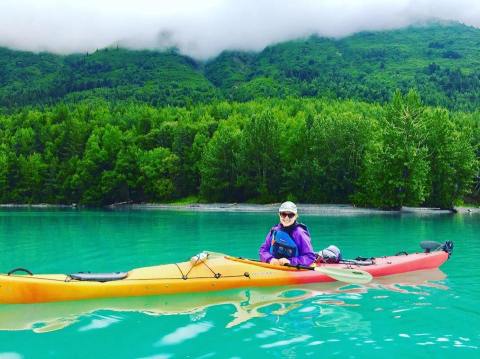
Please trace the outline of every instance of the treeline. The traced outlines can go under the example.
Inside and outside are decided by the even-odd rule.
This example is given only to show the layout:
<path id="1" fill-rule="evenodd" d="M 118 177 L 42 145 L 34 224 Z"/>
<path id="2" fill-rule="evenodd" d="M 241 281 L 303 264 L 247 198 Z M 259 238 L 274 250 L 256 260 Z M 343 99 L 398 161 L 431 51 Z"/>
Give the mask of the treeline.
<path id="1" fill-rule="evenodd" d="M 469 195 L 471 201 L 479 196 L 480 118 L 478 113 L 469 114 L 453 113 L 441 108 L 430 108 L 422 105 L 416 92 L 403 95 L 397 92 L 391 101 L 384 106 L 351 101 L 333 101 L 322 99 L 270 99 L 242 103 L 222 101 L 188 108 L 172 107 L 157 108 L 132 102 L 113 105 L 98 101 L 68 106 L 60 105 L 44 110 L 25 110 L 16 114 L 0 116 L 0 203 L 41 203 L 103 205 L 119 202 L 163 202 L 191 196 L 207 201 L 236 202 L 270 202 L 288 199 L 311 203 L 348 203 L 385 208 L 396 208 L 403 205 L 425 205 L 449 208 Z"/>

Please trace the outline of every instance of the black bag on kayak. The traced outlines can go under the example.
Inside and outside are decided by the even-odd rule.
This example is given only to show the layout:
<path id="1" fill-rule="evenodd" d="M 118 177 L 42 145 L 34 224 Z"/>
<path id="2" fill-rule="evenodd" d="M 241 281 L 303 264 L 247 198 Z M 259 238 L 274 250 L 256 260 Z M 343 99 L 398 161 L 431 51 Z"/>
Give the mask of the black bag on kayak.
<path id="1" fill-rule="evenodd" d="M 333 245 L 331 245 L 326 248 L 320 251 L 317 255 L 316 263 L 338 263 L 341 261 L 342 257 L 341 253 L 339 248 Z"/>

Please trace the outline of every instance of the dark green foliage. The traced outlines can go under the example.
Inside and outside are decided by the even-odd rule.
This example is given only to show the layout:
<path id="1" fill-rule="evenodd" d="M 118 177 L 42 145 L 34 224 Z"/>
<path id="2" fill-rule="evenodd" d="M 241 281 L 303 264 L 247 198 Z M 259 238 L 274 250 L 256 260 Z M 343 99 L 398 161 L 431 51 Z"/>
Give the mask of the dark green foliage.
<path id="1" fill-rule="evenodd" d="M 193 195 L 209 201 L 256 202 L 277 202 L 285 198 L 312 203 L 344 203 L 352 200 L 359 205 L 394 208 L 404 205 L 428 205 L 449 208 L 467 198 L 474 201 L 478 195 L 478 166 L 480 135 L 478 114 L 451 113 L 444 109 L 423 107 L 415 91 L 405 96 L 398 92 L 387 106 L 373 105 L 352 101 L 333 101 L 322 99 L 271 99 L 245 103 L 223 102 L 196 106 L 189 109 L 168 107 L 160 109 L 133 103 L 110 105 L 103 102 L 85 103 L 72 106 L 59 105 L 42 111 L 31 110 L 12 115 L 0 115 L 0 203 L 77 203 L 89 205 L 103 205 L 119 202 L 162 202 Z"/>
<path id="2" fill-rule="evenodd" d="M 407 92 L 411 88 L 418 89 L 422 101 L 429 105 L 440 105 L 450 109 L 473 110 L 480 106 L 479 66 L 480 51 L 478 47 L 478 38 L 480 30 L 457 24 L 432 24 L 428 26 L 411 27 L 406 29 L 384 32 L 364 32 L 342 39 L 337 40 L 314 37 L 271 46 L 255 56 L 250 54 L 246 60 L 240 61 L 240 53 L 226 53 L 209 63 L 206 75 L 226 93 L 228 97 L 240 101 L 248 100 L 262 96 L 319 96 L 337 98 L 350 98 L 372 102 L 388 102 L 392 93 L 397 89 Z M 208 76 L 222 72 L 222 77 L 220 82 Z M 432 64 L 437 67 L 437 72 Z"/>
<path id="3" fill-rule="evenodd" d="M 242 198 L 239 188 L 238 181 L 240 175 L 238 163 L 238 156 L 242 134 L 241 131 L 233 121 L 222 123 L 214 134 L 203 152 L 200 168 L 201 180 L 200 193 L 203 197 L 213 201 L 237 201 Z"/>
<path id="4" fill-rule="evenodd" d="M 139 160 L 139 165 L 140 175 L 138 179 L 138 186 L 143 189 L 146 200 L 155 201 L 164 201 L 170 199 L 175 191 L 175 183 L 174 181 L 177 176 L 179 171 L 178 166 L 179 158 L 168 149 L 166 148 L 159 147 L 148 151 L 141 153 Z"/>
<path id="5" fill-rule="evenodd" d="M 285 166 L 285 174 L 284 189 L 290 197 L 304 202 L 331 203 L 344 203 L 349 202 L 349 198 L 355 191 L 355 183 L 360 171 L 365 150 L 370 140 L 374 126 L 372 111 L 381 113 L 381 109 L 374 106 L 366 106 L 360 103 L 338 102 L 318 103 L 313 106 L 303 106 L 302 111 L 298 112 L 295 118 L 288 122 L 288 130 L 289 146 L 285 150 L 288 160 Z M 316 108 L 321 104 L 321 110 Z"/>
<path id="6" fill-rule="evenodd" d="M 384 32 L 364 32 L 342 39 L 309 38 L 271 46 L 259 53 L 226 52 L 204 64 L 173 52 L 135 51 L 107 49 L 88 54 L 64 56 L 37 54 L 0 49 L 0 203 L 74 203 L 102 205 L 118 202 L 168 201 L 193 195 L 209 201 L 239 201 L 274 202 L 287 198 L 303 202 L 340 203 L 352 201 L 359 205 L 392 208 L 408 205 L 425 205 L 449 208 L 465 200 L 480 201 L 480 114 L 474 111 L 480 106 L 480 52 L 477 41 L 480 30 L 456 24 L 434 25 Z"/>
<path id="7" fill-rule="evenodd" d="M 111 101 L 133 100 L 154 105 L 170 104 L 177 106 L 183 106 L 216 98 L 217 92 L 204 76 L 196 62 L 191 59 L 171 52 L 163 53 L 148 51 L 131 51 L 120 49 L 104 49 L 91 54 L 72 55 L 64 57 L 47 54 L 37 54 L 0 49 L 0 107 L 13 108 L 28 105 L 42 105 L 55 103 L 59 101 L 74 102 L 81 100 L 102 98 Z"/>
<path id="8" fill-rule="evenodd" d="M 353 197 L 357 204 L 386 208 L 398 208 L 402 206 L 416 206 L 422 204 L 444 208 L 451 208 L 472 191 L 472 183 L 479 168 L 478 155 L 474 152 L 479 143 L 472 145 L 471 130 L 459 121 L 454 122 L 447 111 L 443 109 L 427 109 L 422 106 L 416 92 L 412 91 L 404 97 L 398 91 L 388 108 L 385 118 L 379 122 L 381 127 L 375 140 L 371 142 L 370 149 L 366 152 L 362 174 L 358 182 L 360 189 Z"/>
<path id="9" fill-rule="evenodd" d="M 312 37 L 271 46 L 258 53 L 225 52 L 204 64 L 175 52 L 133 51 L 122 49 L 103 49 L 91 54 L 61 56 L 14 51 L 0 48 L 0 111 L 14 111 L 25 106 L 43 106 L 60 102 L 73 103 L 83 100 L 106 100 L 113 103 L 125 101 L 141 102 L 154 106 L 192 106 L 217 100 L 250 101 L 260 98 L 285 98 L 291 96 L 340 98 L 386 103 L 397 88 L 406 93 L 411 88 L 416 88 L 423 102 L 428 105 L 441 106 L 453 110 L 473 111 L 480 106 L 480 49 L 478 45 L 480 30 L 456 23 L 442 24 L 433 23 L 428 26 L 415 26 L 400 30 L 377 32 L 364 32 L 342 39 Z"/>
<path id="10" fill-rule="evenodd" d="M 239 52 L 224 52 L 213 61 L 207 64 L 205 68 L 205 76 L 216 86 L 225 90 L 233 89 L 237 85 L 243 83 L 249 80 L 248 76 L 250 75 L 252 62 L 255 58 L 256 54 L 251 54 Z"/>
<path id="11" fill-rule="evenodd" d="M 280 122 L 278 117 L 270 110 L 263 110 L 261 113 L 252 115 L 245 124 L 240 142 L 240 146 L 238 154 L 238 160 L 239 175 L 237 180 L 239 187 L 243 188 L 244 196 L 245 199 L 255 199 L 262 202 L 270 202 L 278 199 L 278 194 L 282 179 L 282 170 L 283 166 L 282 159 L 280 155 L 283 145 L 280 129 Z"/>
<path id="12" fill-rule="evenodd" d="M 431 171 L 430 182 L 431 192 L 426 204 L 437 207 L 446 208 L 451 208 L 458 203 L 459 198 L 464 198 L 472 189 L 472 185 L 478 171 L 478 166 L 476 159 L 475 146 L 472 137 L 472 129 L 467 127 L 463 126 L 461 120 L 454 121 L 451 116 L 447 111 L 438 109 L 426 111 L 425 116 L 426 125 L 429 130 L 427 134 L 427 145 L 429 149 L 429 159 Z"/>
<path id="13" fill-rule="evenodd" d="M 430 170 L 428 163 L 428 149 L 425 142 L 427 129 L 423 113 L 424 109 L 421 105 L 417 94 L 412 91 L 404 97 L 401 93 L 397 92 L 388 108 L 384 117 L 379 120 L 380 128 L 378 138 L 366 154 L 362 176 L 359 182 L 361 189 L 356 195 L 356 201 L 360 204 L 386 208 L 399 208 L 403 206 L 416 206 L 423 203 L 428 194 L 427 182 Z"/>

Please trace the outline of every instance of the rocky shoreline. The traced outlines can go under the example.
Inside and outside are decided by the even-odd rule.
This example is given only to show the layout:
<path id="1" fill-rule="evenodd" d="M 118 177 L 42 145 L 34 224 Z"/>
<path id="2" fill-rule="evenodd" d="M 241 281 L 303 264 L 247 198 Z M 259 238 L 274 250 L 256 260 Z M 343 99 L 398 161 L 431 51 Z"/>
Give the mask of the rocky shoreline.
<path id="1" fill-rule="evenodd" d="M 170 210 L 174 211 L 237 212 L 274 212 L 278 209 L 279 203 L 267 204 L 224 203 L 216 203 L 202 204 L 198 203 L 190 204 L 148 204 L 117 203 L 105 207 L 114 210 Z M 455 207 L 454 210 L 448 210 L 436 208 L 416 207 L 403 207 L 399 210 L 392 210 L 388 211 L 379 209 L 355 207 L 356 206 L 345 204 L 324 205 L 312 204 L 298 204 L 299 212 L 309 214 L 331 214 L 335 215 L 364 214 L 393 214 L 404 213 L 427 214 L 450 214 L 454 213 L 465 214 L 480 214 L 480 208 L 476 207 Z M 70 208 L 84 208 L 75 204 L 69 205 L 33 204 L 28 205 L 24 204 L 0 204 L 0 208 L 34 208 L 38 209 L 51 208 L 65 209 Z"/>
<path id="2" fill-rule="evenodd" d="M 372 208 L 365 208 L 344 204 L 325 205 L 311 204 L 297 204 L 300 213 L 313 214 L 370 214 L 393 214 L 404 213 L 427 214 L 450 214 L 459 213 L 463 214 L 480 213 L 480 208 L 470 207 L 455 207 L 454 210 L 449 210 L 436 208 L 416 207 L 403 207 L 399 210 L 384 210 Z M 280 203 L 268 204 L 210 203 L 212 204 L 187 204 L 183 205 L 169 204 L 143 204 L 113 205 L 109 208 L 123 208 L 144 210 L 148 209 L 157 210 L 176 210 L 199 211 L 245 212 L 274 212 L 278 210 Z"/>

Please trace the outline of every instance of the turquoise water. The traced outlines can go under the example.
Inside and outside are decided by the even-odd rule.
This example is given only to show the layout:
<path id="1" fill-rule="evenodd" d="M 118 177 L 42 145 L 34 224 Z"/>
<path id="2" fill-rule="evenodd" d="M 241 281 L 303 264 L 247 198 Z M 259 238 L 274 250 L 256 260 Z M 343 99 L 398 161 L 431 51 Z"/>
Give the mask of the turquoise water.
<path id="1" fill-rule="evenodd" d="M 241 290 L 202 294 L 110 299 L 30 305 L 0 305 L 0 359 L 35 358 L 234 358 L 280 357 L 284 358 L 325 357 L 360 358 L 408 357 L 421 358 L 478 357 L 480 344 L 479 276 L 480 272 L 480 215 L 414 215 L 378 215 L 303 216 L 301 220 L 308 225 L 312 234 L 314 247 L 318 250 L 336 243 L 347 257 L 390 255 L 402 250 L 417 251 L 421 240 L 455 241 L 453 257 L 438 270 L 383 278 L 365 286 L 341 286 L 337 284 Z M 248 257 L 256 257 L 258 247 L 277 218 L 274 213 L 233 213 L 142 211 L 15 210 L 2 210 L 0 214 L 0 273 L 16 267 L 25 267 L 36 273 L 61 273 L 91 270 L 97 272 L 127 270 L 131 268 L 185 260 L 204 249 Z"/>

